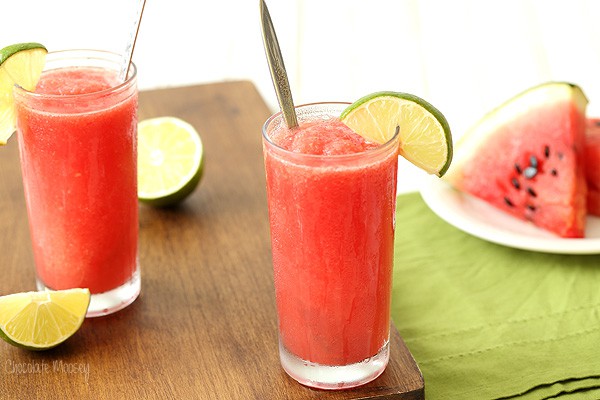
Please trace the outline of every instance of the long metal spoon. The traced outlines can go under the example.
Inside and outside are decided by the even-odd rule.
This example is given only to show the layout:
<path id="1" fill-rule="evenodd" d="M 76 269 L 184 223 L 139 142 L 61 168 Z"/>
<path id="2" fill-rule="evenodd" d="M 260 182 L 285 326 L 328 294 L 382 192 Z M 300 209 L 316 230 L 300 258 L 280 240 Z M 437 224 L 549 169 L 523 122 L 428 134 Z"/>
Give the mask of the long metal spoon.
<path id="1" fill-rule="evenodd" d="M 297 118 L 295 110 L 291 91 L 283 59 L 273 24 L 268 10 L 264 0 L 260 0 L 260 7 L 261 19 L 263 42 L 272 79 L 279 105 L 288 128 L 292 128 L 298 126 Z"/>
<path id="2" fill-rule="evenodd" d="M 125 49 L 125 52 L 119 74 L 119 79 L 124 82 L 128 75 L 131 64 L 132 57 L 139 29 L 140 24 L 146 1 L 147 0 L 140 0 L 137 5 L 137 12 L 135 20 L 132 28 L 130 32 L 130 36 Z"/>

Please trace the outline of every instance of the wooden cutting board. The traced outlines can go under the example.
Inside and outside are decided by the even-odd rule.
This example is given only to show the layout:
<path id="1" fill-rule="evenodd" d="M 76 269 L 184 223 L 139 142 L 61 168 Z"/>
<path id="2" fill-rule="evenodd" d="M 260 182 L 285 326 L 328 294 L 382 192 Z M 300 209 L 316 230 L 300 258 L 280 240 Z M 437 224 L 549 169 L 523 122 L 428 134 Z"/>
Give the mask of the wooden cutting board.
<path id="1" fill-rule="evenodd" d="M 166 115 L 179 117 L 191 123 L 199 132 L 205 147 L 205 175 L 198 190 L 178 208 L 161 210 L 140 206 L 140 259 L 142 274 L 142 294 L 130 307 L 111 316 L 86 320 L 80 331 L 64 344 L 52 350 L 38 353 L 25 351 L 0 343 L 0 399 L 47 398 L 146 399 L 424 399 L 424 385 L 422 375 L 396 329 L 392 329 L 390 363 L 383 375 L 371 383 L 353 390 L 330 392 L 306 388 L 288 377 L 279 365 L 276 320 L 260 127 L 271 113 L 251 82 L 239 81 L 140 92 L 139 119 Z M 34 290 L 34 269 L 18 157 L 17 139 L 13 137 L 8 145 L 0 150 L 0 294 Z"/>

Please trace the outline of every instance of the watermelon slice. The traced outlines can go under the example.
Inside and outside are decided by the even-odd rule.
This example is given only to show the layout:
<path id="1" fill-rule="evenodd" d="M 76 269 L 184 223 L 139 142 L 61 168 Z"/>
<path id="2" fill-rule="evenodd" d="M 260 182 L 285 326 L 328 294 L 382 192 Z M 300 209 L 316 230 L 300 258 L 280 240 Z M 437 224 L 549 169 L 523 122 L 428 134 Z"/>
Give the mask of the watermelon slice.
<path id="1" fill-rule="evenodd" d="M 587 120 L 585 151 L 585 169 L 588 188 L 587 205 L 588 213 L 593 215 L 600 216 L 600 119 L 596 118 L 591 118 Z"/>
<path id="2" fill-rule="evenodd" d="M 563 82 L 550 82 L 529 89 L 516 96 L 488 114 L 461 138 L 456 145 L 453 163 L 445 177 L 448 182 L 458 189 L 478 197 L 516 217 L 528 221 L 559 236 L 569 238 L 579 238 L 584 236 L 587 186 L 585 178 L 583 153 L 585 136 L 587 98 L 578 86 Z"/>

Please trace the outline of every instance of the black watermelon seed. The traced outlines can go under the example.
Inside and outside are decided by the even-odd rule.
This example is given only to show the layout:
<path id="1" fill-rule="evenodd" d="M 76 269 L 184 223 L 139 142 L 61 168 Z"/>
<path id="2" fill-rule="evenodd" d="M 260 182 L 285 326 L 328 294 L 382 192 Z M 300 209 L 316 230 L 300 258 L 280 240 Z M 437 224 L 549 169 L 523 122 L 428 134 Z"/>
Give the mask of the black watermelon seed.
<path id="1" fill-rule="evenodd" d="M 531 211 L 535 211 L 536 209 L 536 207 L 530 204 L 528 204 L 526 205 L 527 209 L 529 209 Z"/>
<path id="2" fill-rule="evenodd" d="M 537 197 L 537 193 L 530 187 L 529 188 L 528 186 L 527 191 L 532 197 Z"/>
<path id="3" fill-rule="evenodd" d="M 559 160 L 562 160 L 564 156 L 564 155 L 563 153 L 559 152 L 558 155 Z"/>
<path id="4" fill-rule="evenodd" d="M 536 168 L 538 167 L 538 161 L 536 157 L 535 156 L 531 156 L 530 159 L 530 166 Z"/>
<path id="5" fill-rule="evenodd" d="M 550 149 L 549 146 L 546 145 L 544 148 L 544 154 L 546 158 L 549 158 L 550 153 Z"/>
<path id="6" fill-rule="evenodd" d="M 517 173 L 520 174 L 521 174 L 522 171 L 519 165 L 520 164 L 515 163 L 514 167 Z"/>
<path id="7" fill-rule="evenodd" d="M 528 179 L 531 179 L 536 176 L 538 171 L 537 168 L 533 167 L 527 167 L 523 172 L 524 176 Z"/>
<path id="8" fill-rule="evenodd" d="M 504 200 L 506 204 L 510 207 L 514 207 L 514 205 L 511 200 L 507 197 L 504 197 Z"/>
<path id="9" fill-rule="evenodd" d="M 595 123 L 596 126 L 600 126 L 600 120 L 597 120 Z"/>
<path id="10" fill-rule="evenodd" d="M 551 172 L 551 175 L 556 176 L 557 176 L 557 171 L 556 169 L 552 169 L 550 172 Z"/>
<path id="11" fill-rule="evenodd" d="M 517 189 L 520 189 L 520 185 L 519 181 L 515 178 L 512 178 L 511 182 L 513 186 Z"/>

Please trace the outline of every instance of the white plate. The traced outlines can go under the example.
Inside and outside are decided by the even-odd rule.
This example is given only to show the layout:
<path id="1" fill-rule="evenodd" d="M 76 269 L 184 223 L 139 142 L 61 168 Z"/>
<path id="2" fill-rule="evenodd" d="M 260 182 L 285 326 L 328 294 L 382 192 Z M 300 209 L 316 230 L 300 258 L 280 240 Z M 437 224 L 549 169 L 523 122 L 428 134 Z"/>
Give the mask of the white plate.
<path id="1" fill-rule="evenodd" d="M 537 228 L 532 224 L 518 219 L 474 197 L 455 190 L 440 178 L 428 178 L 421 189 L 421 194 L 424 200 L 433 212 L 450 224 L 472 235 L 491 242 L 511 247 L 527 250 L 542 252 L 564 254 L 595 254 L 600 253 L 600 218 L 592 216 L 587 217 L 585 237 L 581 239 L 567 238 L 561 238 L 547 231 Z"/>

